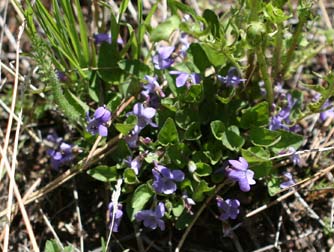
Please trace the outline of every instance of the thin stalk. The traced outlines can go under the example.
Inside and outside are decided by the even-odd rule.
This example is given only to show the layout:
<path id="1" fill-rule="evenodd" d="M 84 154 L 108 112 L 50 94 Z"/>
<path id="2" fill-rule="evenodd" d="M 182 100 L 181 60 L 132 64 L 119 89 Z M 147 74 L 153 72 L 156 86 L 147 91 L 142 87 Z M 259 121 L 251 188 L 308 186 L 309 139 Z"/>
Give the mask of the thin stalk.
<path id="1" fill-rule="evenodd" d="M 293 55 L 294 57 L 294 52 L 298 44 L 299 38 L 302 31 L 302 29 L 306 21 L 306 18 L 301 18 L 293 35 L 291 45 L 288 50 L 286 54 L 286 58 L 280 74 L 283 78 L 286 73 L 292 61 Z"/>
<path id="2" fill-rule="evenodd" d="M 282 76 L 279 75 L 280 71 L 281 62 L 282 58 L 281 57 L 282 53 L 283 35 L 283 26 L 280 22 L 280 24 L 278 24 L 278 30 L 275 42 L 275 46 L 272 63 L 273 71 L 272 76 L 275 81 L 280 81 L 280 80 Z"/>
<path id="3" fill-rule="evenodd" d="M 272 85 L 268 71 L 268 65 L 267 65 L 263 50 L 261 47 L 258 47 L 256 53 L 259 66 L 262 76 L 264 82 L 267 95 L 267 100 L 269 104 L 269 114 L 271 111 L 271 107 L 273 103 L 274 100 L 273 91 Z"/>

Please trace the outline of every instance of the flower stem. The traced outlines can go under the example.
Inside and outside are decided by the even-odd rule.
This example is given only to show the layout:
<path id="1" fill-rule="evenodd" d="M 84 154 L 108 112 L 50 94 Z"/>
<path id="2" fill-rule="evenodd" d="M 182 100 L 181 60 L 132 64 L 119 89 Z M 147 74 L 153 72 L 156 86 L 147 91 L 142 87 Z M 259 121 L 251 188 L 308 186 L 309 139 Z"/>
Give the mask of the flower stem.
<path id="1" fill-rule="evenodd" d="M 267 100 L 269 104 L 269 114 L 271 111 L 271 107 L 273 103 L 274 99 L 273 94 L 273 90 L 272 85 L 268 71 L 268 67 L 266 61 L 263 50 L 261 46 L 259 46 L 256 51 L 258 63 L 259 63 L 259 67 L 261 72 L 267 94 Z"/>

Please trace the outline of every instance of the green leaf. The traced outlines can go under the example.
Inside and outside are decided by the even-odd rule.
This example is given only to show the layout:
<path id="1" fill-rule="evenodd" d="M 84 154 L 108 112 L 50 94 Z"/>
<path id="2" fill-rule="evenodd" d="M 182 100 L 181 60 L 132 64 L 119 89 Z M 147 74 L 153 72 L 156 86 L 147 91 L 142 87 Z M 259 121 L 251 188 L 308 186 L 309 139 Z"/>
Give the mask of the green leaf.
<path id="1" fill-rule="evenodd" d="M 208 193 L 212 191 L 215 187 L 216 186 L 210 187 L 209 187 L 207 182 L 204 180 L 200 180 L 199 182 L 195 184 L 194 189 L 193 195 L 192 197 L 194 201 L 199 202 L 203 201 L 205 197 L 204 193 Z"/>
<path id="2" fill-rule="evenodd" d="M 245 142 L 244 138 L 240 136 L 239 128 L 237 126 L 231 125 L 224 131 L 222 141 L 223 145 L 230 150 L 234 151 L 238 151 L 243 145 Z"/>
<path id="3" fill-rule="evenodd" d="M 205 52 L 199 43 L 192 43 L 189 48 L 189 54 L 193 56 L 193 61 L 197 68 L 202 72 L 204 72 L 207 68 L 211 66 L 211 64 Z"/>
<path id="4" fill-rule="evenodd" d="M 131 202 L 131 206 L 133 210 L 130 217 L 131 220 L 134 220 L 134 217 L 137 212 L 143 209 L 145 205 L 151 198 L 154 194 L 154 192 L 150 186 L 146 184 L 141 184 L 143 185 L 138 186 L 134 192 Z"/>
<path id="5" fill-rule="evenodd" d="M 119 141 L 116 148 L 111 156 L 112 159 L 118 163 L 122 163 L 123 159 L 126 159 L 127 157 L 132 155 L 128 146 L 125 140 L 124 141 L 123 139 Z"/>
<path id="6" fill-rule="evenodd" d="M 69 103 L 73 106 L 72 107 L 76 109 L 77 113 L 81 114 L 82 116 L 86 114 L 87 111 L 89 111 L 89 106 L 79 98 L 70 91 L 71 90 L 66 89 L 65 91 L 64 89 L 64 95 Z"/>
<path id="7" fill-rule="evenodd" d="M 144 159 L 145 161 L 145 162 L 149 163 L 153 163 L 154 161 L 158 161 L 159 157 L 159 156 L 158 154 L 154 152 L 151 152 L 147 154 Z"/>
<path id="8" fill-rule="evenodd" d="M 179 218 L 177 219 L 175 227 L 177 228 L 175 229 L 181 230 L 187 228 L 192 221 L 194 217 L 194 215 L 191 215 L 185 211 L 183 211 L 183 212 Z"/>
<path id="9" fill-rule="evenodd" d="M 242 149 L 241 151 L 242 155 L 247 161 L 249 164 L 249 168 L 255 172 L 255 178 L 259 178 L 267 176 L 271 174 L 272 167 L 272 163 L 269 159 L 270 157 L 270 153 L 262 148 L 257 146 L 252 146 L 254 147 L 251 147 L 246 150 Z"/>
<path id="10" fill-rule="evenodd" d="M 130 115 L 125 121 L 124 123 L 117 123 L 115 124 L 115 128 L 121 133 L 124 135 L 126 135 L 134 128 L 137 123 L 137 117 L 133 115 Z"/>
<path id="11" fill-rule="evenodd" d="M 207 164 L 202 162 L 198 162 L 197 164 L 196 162 L 196 167 L 197 167 L 195 171 L 195 174 L 200 177 L 203 177 L 211 175 L 212 171 L 212 170 L 211 166 Z"/>
<path id="12" fill-rule="evenodd" d="M 268 192 L 270 196 L 274 196 L 275 195 L 280 191 L 281 191 L 280 184 L 282 181 L 277 177 L 271 176 L 269 180 L 267 182 Z"/>
<path id="13" fill-rule="evenodd" d="M 62 251 L 61 247 L 56 240 L 47 240 L 45 246 L 44 251 L 47 252 L 60 252 Z"/>
<path id="14" fill-rule="evenodd" d="M 151 35 L 150 37 L 151 41 L 156 42 L 163 40 L 168 40 L 171 34 L 174 30 L 178 29 L 180 24 L 180 20 L 178 16 L 171 16 L 164 22 L 159 24 L 156 28 L 152 30 Z"/>
<path id="15" fill-rule="evenodd" d="M 167 156 L 169 157 L 172 163 L 181 168 L 182 168 L 186 165 L 188 161 L 188 157 L 190 154 L 189 148 L 188 148 L 186 144 L 182 143 L 180 144 L 169 145 L 166 151 Z"/>
<path id="16" fill-rule="evenodd" d="M 263 128 L 252 128 L 250 131 L 250 139 L 253 144 L 257 146 L 261 146 L 266 147 L 272 146 L 279 142 L 281 140 L 281 136 L 279 132 L 274 131 Z"/>
<path id="17" fill-rule="evenodd" d="M 160 131 L 158 135 L 158 139 L 160 144 L 166 146 L 170 144 L 175 144 L 179 143 L 179 137 L 177 129 L 173 119 L 169 117 L 165 122 Z"/>
<path id="18" fill-rule="evenodd" d="M 136 175 L 134 170 L 130 168 L 126 168 L 124 171 L 123 175 L 124 181 L 127 184 L 135 184 L 139 183 L 139 182 Z"/>
<path id="19" fill-rule="evenodd" d="M 182 213 L 183 212 L 185 207 L 184 208 L 184 203 L 182 199 L 178 198 L 180 199 L 178 199 L 174 202 L 173 202 L 172 206 L 172 210 L 173 214 L 175 217 L 179 217 Z"/>
<path id="20" fill-rule="evenodd" d="M 213 121 L 210 123 L 211 131 L 216 139 L 218 140 L 222 140 L 224 139 L 225 127 L 223 122 L 219 120 L 215 120 L 217 121 Z"/>
<path id="21" fill-rule="evenodd" d="M 269 119 L 269 115 L 268 102 L 264 101 L 248 109 L 242 114 L 240 124 L 241 127 L 244 128 L 259 127 L 268 125 Z"/>
<path id="22" fill-rule="evenodd" d="M 271 150 L 276 154 L 284 150 L 286 150 L 290 147 L 292 147 L 297 150 L 301 147 L 304 141 L 304 137 L 301 135 L 296 134 L 291 132 L 288 132 L 283 130 L 279 130 L 275 132 L 277 132 L 279 133 L 281 138 L 279 142 L 271 147 Z"/>
<path id="23" fill-rule="evenodd" d="M 271 3 L 269 3 L 265 6 L 264 11 L 264 17 L 274 24 L 276 25 L 283 22 L 289 18 L 287 15 L 285 15 L 284 11 L 279 8 L 278 8 Z"/>
<path id="24" fill-rule="evenodd" d="M 104 165 L 100 165 L 87 171 L 87 175 L 88 174 L 95 179 L 104 182 L 109 182 L 116 181 L 117 179 L 117 170 L 116 166 L 112 166 L 112 167 Z"/>
<path id="25" fill-rule="evenodd" d="M 199 140 L 202 136 L 202 135 L 199 123 L 195 122 L 192 122 L 187 128 L 184 135 L 184 139 L 192 141 L 197 140 Z"/>
<path id="26" fill-rule="evenodd" d="M 222 143 L 217 141 L 210 141 L 204 144 L 204 152 L 203 152 L 206 157 L 210 159 L 211 164 L 214 165 L 218 163 L 222 158 Z"/>
<path id="27" fill-rule="evenodd" d="M 100 47 L 99 55 L 98 60 L 98 73 L 101 78 L 102 79 L 107 82 L 110 82 L 114 84 L 120 84 L 124 79 L 124 75 L 123 77 L 124 72 L 118 67 L 119 54 L 116 48 L 111 44 L 106 43 L 102 43 Z"/>
<path id="28" fill-rule="evenodd" d="M 219 38 L 220 36 L 220 24 L 217 15 L 212 11 L 208 9 L 206 9 L 203 14 L 203 16 L 207 22 L 211 30 L 212 35 L 216 38 Z"/>
<path id="29" fill-rule="evenodd" d="M 181 101 L 189 103 L 197 103 L 201 101 L 203 93 L 203 90 L 202 85 L 198 84 L 194 85 L 191 85 L 190 88 L 184 87 L 179 88 L 177 89 L 178 93 L 178 97 Z"/>
<path id="30" fill-rule="evenodd" d="M 145 64 L 138 60 L 129 60 L 123 59 L 125 60 L 120 60 L 118 63 L 119 68 L 127 73 L 131 74 L 135 78 L 139 79 L 143 79 L 144 77 L 150 73 L 150 68 Z"/>
<path id="31" fill-rule="evenodd" d="M 216 67 L 221 66 L 226 64 L 226 60 L 227 60 L 225 56 L 221 51 L 216 49 L 217 48 L 212 47 L 212 44 L 201 44 L 201 46 L 204 51 L 205 52 L 208 59 L 211 63 L 212 65 Z"/>

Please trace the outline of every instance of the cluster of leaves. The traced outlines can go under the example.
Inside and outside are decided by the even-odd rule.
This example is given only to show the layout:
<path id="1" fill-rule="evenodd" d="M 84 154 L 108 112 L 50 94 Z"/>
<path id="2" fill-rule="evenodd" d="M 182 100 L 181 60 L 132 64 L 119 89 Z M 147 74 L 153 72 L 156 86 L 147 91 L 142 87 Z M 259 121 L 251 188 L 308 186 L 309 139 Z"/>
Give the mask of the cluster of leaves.
<path id="1" fill-rule="evenodd" d="M 229 165 L 225 161 L 242 157 L 247 160 L 250 169 L 255 172 L 255 178 L 267 178 L 276 173 L 270 158 L 291 148 L 298 149 L 303 143 L 303 137 L 292 131 L 289 124 L 287 128 L 270 129 L 270 122 L 276 113 L 273 109 L 273 101 L 281 94 L 275 94 L 275 87 L 289 77 L 294 70 L 308 58 L 316 54 L 315 44 L 305 41 L 304 32 L 311 17 L 311 5 L 306 1 L 300 1 L 297 13 L 298 23 L 296 27 L 289 23 L 293 16 L 288 14 L 286 1 L 240 1 L 229 11 L 218 17 L 212 10 L 205 10 L 202 16 L 197 15 L 191 7 L 174 0 L 168 0 L 170 16 L 156 27 L 151 27 L 150 22 L 158 6 L 158 1 L 144 16 L 142 2 L 138 0 L 138 14 L 136 28 L 122 18 L 127 9 L 128 1 L 122 1 L 117 18 L 113 13 L 110 6 L 104 3 L 100 6 L 109 10 L 111 40 L 97 44 L 91 39 L 78 0 L 73 1 L 73 6 L 66 0 L 52 1 L 52 14 L 37 0 L 35 6 L 30 6 L 26 12 L 29 34 L 35 42 L 34 56 L 41 69 L 44 81 L 59 108 L 75 127 L 82 137 L 78 142 L 84 153 L 88 155 L 94 137 L 86 131 L 85 113 L 92 107 L 96 108 L 105 104 L 108 111 L 115 112 L 125 98 L 135 97 L 133 101 L 120 116 L 113 114 L 107 137 L 102 140 L 101 144 L 120 133 L 122 137 L 114 151 L 97 166 L 87 172 L 94 178 L 113 185 L 119 178 L 123 180 L 122 191 L 119 201 L 124 205 L 130 220 L 145 209 L 156 208 L 164 201 L 164 215 L 167 219 L 174 220 L 176 228 L 185 228 L 193 218 L 185 198 L 191 198 L 197 205 L 216 192 L 217 185 L 226 182 L 225 168 Z M 166 49 L 162 44 L 169 44 L 171 36 L 177 34 L 186 34 L 188 41 L 184 43 L 180 38 L 179 46 L 164 58 L 161 51 Z M 169 193 L 155 185 L 159 173 L 177 186 L 177 190 Z M 302 115 L 303 104 L 299 102 L 290 107 L 287 122 L 296 123 Z M 317 87 L 322 96 L 326 96 L 320 105 L 313 105 L 309 111 L 313 113 L 320 111 L 324 101 L 333 95 L 333 89 L 330 93 L 323 88 Z M 169 59 L 171 64 L 165 67 L 157 67 L 154 57 L 161 57 L 161 61 Z M 34 23 L 35 18 L 47 39 L 43 42 Z M 145 33 L 152 44 L 152 48 L 147 48 L 144 43 Z M 159 166 L 169 167 L 170 175 L 164 175 Z M 155 86 L 145 96 L 142 92 L 147 85 Z M 302 96 L 298 91 L 289 92 L 295 100 Z M 142 109 L 155 109 L 141 114 L 136 109 L 142 105 Z M 63 73 L 65 78 L 56 79 L 56 70 Z M 332 76 L 326 79 L 333 86 Z M 121 37 L 123 42 L 119 44 L 115 41 Z M 176 171 L 183 172 L 184 178 L 180 174 L 175 175 Z M 269 52 L 272 57 L 266 57 Z"/>

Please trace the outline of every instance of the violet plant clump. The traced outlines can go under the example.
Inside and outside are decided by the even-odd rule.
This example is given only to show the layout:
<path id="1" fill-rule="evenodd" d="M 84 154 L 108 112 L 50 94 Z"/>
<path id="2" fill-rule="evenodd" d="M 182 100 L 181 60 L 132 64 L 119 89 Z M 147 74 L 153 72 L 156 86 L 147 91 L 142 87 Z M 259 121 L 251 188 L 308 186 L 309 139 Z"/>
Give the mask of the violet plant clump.
<path id="1" fill-rule="evenodd" d="M 257 183 L 270 189 L 269 180 L 275 177 L 276 155 L 290 151 L 293 165 L 300 166 L 302 161 L 295 151 L 306 143 L 306 136 L 295 133 L 296 123 L 313 113 L 320 113 L 321 122 L 334 114 L 330 101 L 334 95 L 334 84 L 329 80 L 325 89 L 313 87 L 321 92 L 320 109 L 313 103 L 311 109 L 302 99 L 305 92 L 300 86 L 290 86 L 290 76 L 300 64 L 300 54 L 305 52 L 305 58 L 314 58 L 314 44 L 301 48 L 293 42 L 303 41 L 304 30 L 303 18 L 308 16 L 299 14 L 306 8 L 299 8 L 295 12 L 287 13 L 285 3 L 274 4 L 267 0 L 251 7 L 247 1 L 221 16 L 210 10 L 203 10 L 203 14 L 199 15 L 181 1 L 167 1 L 167 10 L 161 22 L 154 26 L 157 5 L 152 6 L 151 12 L 144 4 L 134 20 L 126 20 L 134 8 L 125 1 L 121 1 L 122 5 L 114 16 L 113 8 L 105 10 L 108 15 L 97 15 L 97 30 L 86 29 L 80 15 L 81 7 L 73 12 L 75 26 L 63 26 L 63 17 L 57 17 L 50 13 L 50 18 L 40 17 L 38 26 L 48 40 L 45 47 L 35 46 L 40 73 L 54 73 L 56 81 L 43 75 L 50 85 L 45 92 L 53 96 L 57 108 L 52 110 L 50 123 L 53 127 L 60 117 L 65 123 L 63 129 L 82 150 L 77 172 L 85 171 L 87 175 L 106 184 L 106 191 L 114 190 L 115 181 L 123 180 L 118 196 L 121 203 L 114 209 L 112 203 L 108 206 L 110 217 L 114 216 L 113 232 L 118 232 L 122 220 L 143 222 L 146 228 L 165 230 L 165 221 L 172 222 L 168 227 L 181 229 L 194 226 L 198 216 L 206 218 L 200 211 L 217 203 L 221 220 L 236 219 L 240 212 L 239 196 L 246 192 L 253 204 L 257 199 L 250 190 Z M 55 147 L 47 152 L 51 159 L 52 168 L 57 169 L 73 160 L 73 147 L 56 136 L 49 136 L 50 141 L 55 143 Z M 286 181 L 274 186 L 284 188 L 295 183 L 291 174 L 285 174 Z M 92 116 L 87 113 L 86 123 L 79 120 L 88 109 L 86 103 L 97 108 Z M 298 29 L 290 29 L 292 18 L 299 20 Z M 65 77 L 55 71 L 53 67 L 66 70 Z M 69 6 L 63 6 L 66 1 L 60 1 L 59 6 L 62 13 Z M 54 34 L 46 27 L 57 27 L 59 34 Z M 84 35 L 101 30 L 108 32 L 92 35 Z M 29 17 L 29 29 L 34 26 Z M 230 185 L 236 185 L 233 190 L 227 190 Z M 32 29 L 29 34 L 39 35 Z M 119 38 L 129 38 L 126 43 Z M 235 161 L 226 157 L 238 157 Z M 87 133 L 101 137 L 91 137 Z M 216 202 L 206 200 L 216 198 Z M 71 117 L 72 113 L 80 116 Z M 237 16 L 233 10 L 238 10 Z"/>

